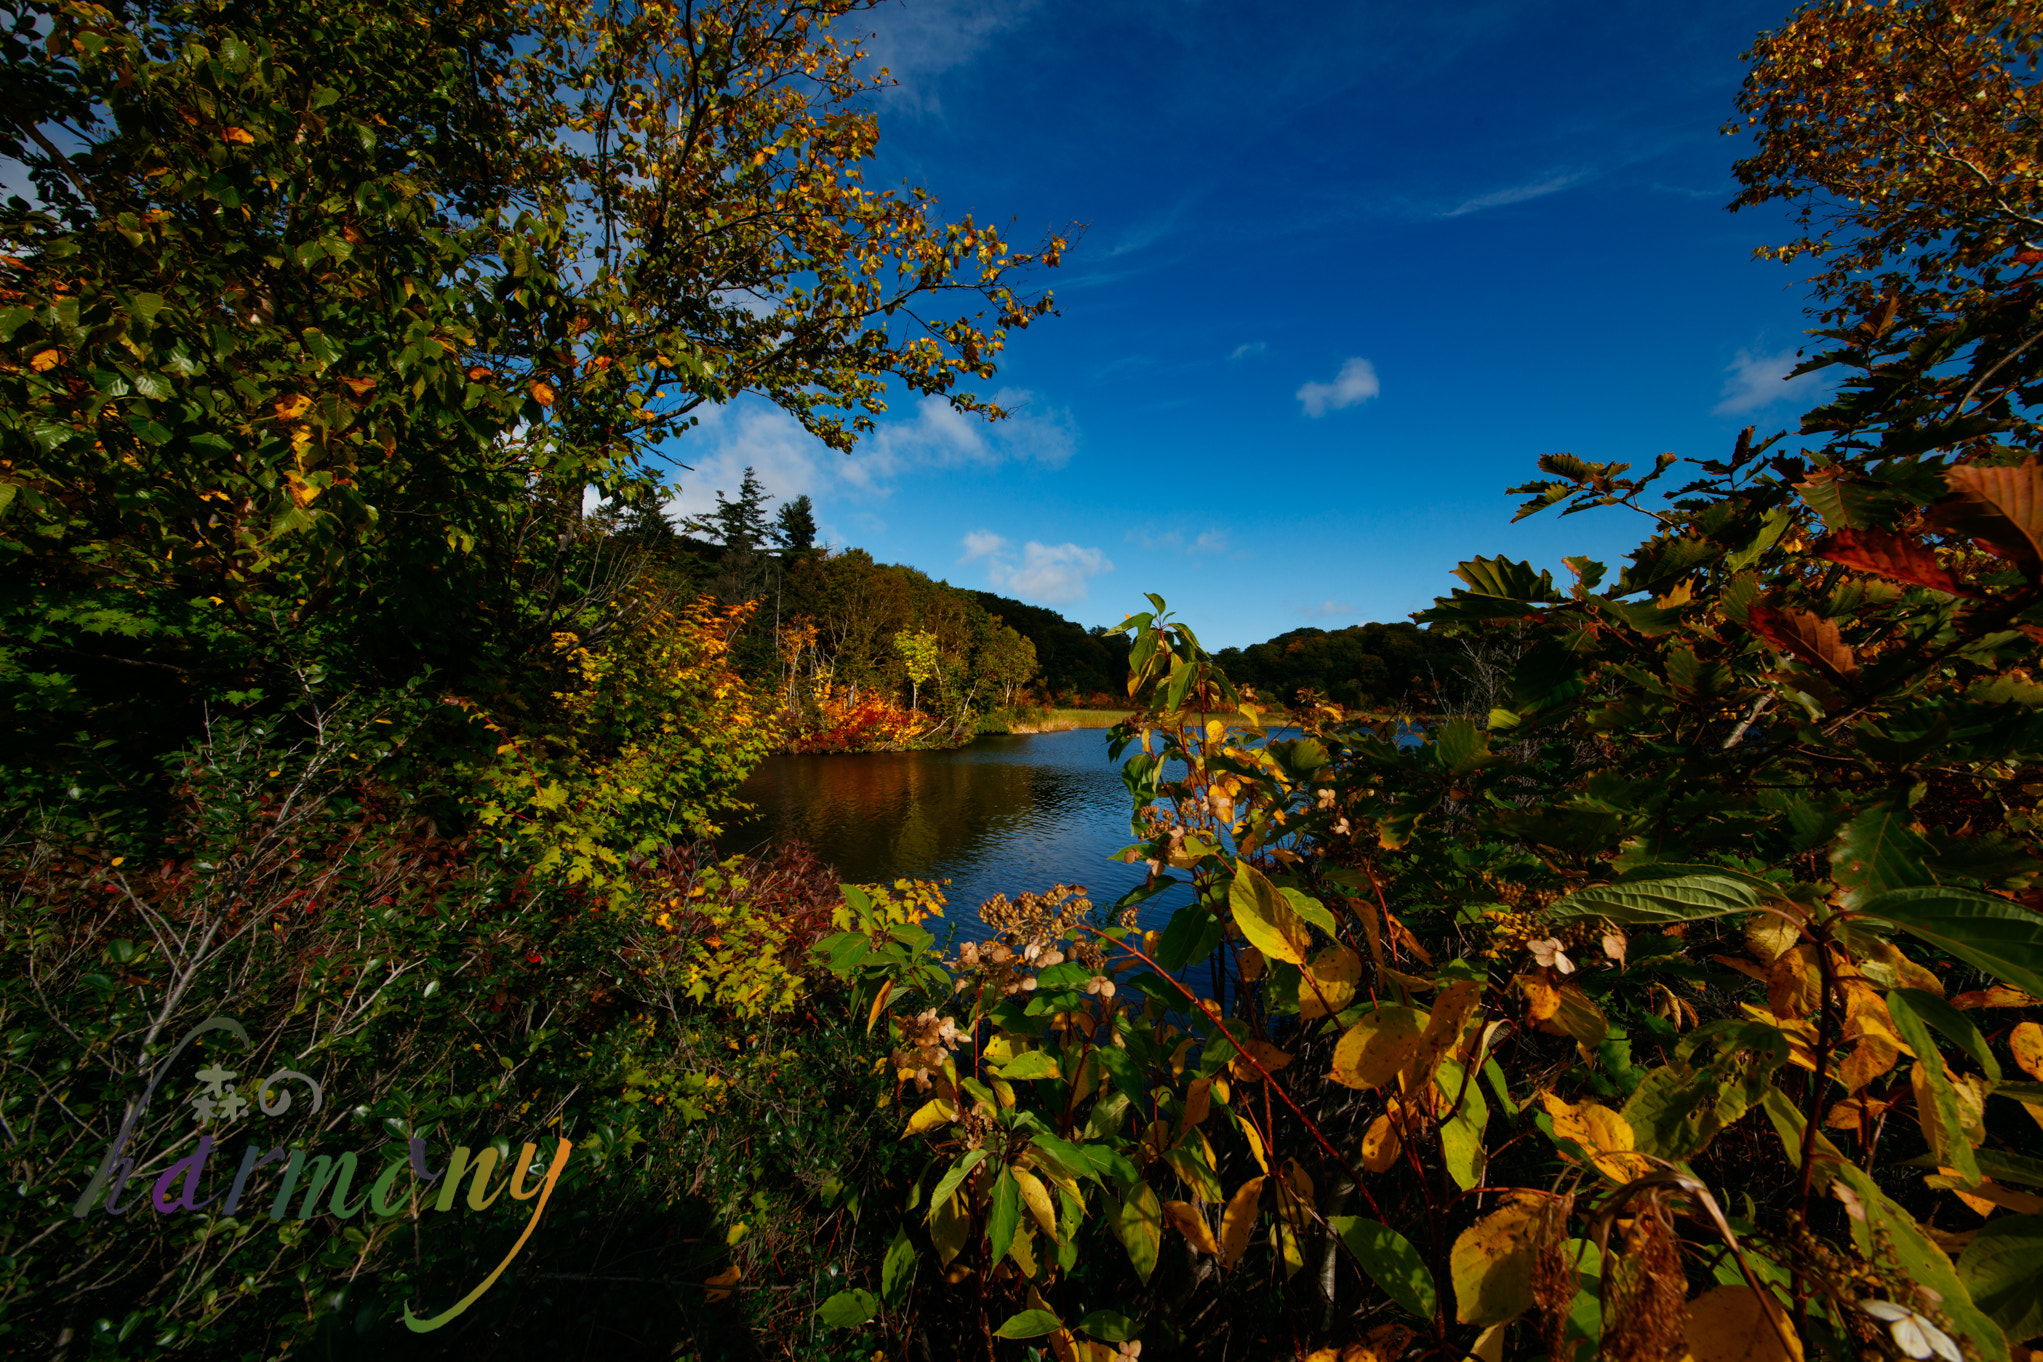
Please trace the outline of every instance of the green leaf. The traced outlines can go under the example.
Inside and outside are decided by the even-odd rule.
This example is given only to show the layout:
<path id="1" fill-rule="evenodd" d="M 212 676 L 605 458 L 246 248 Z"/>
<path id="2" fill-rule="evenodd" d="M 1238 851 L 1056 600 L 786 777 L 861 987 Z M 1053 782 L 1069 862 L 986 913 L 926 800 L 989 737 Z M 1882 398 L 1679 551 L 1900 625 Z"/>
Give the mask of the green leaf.
<path id="1" fill-rule="evenodd" d="M 1087 1314 L 1076 1325 L 1076 1330 L 1092 1337 L 1111 1342 L 1123 1342 L 1135 1339 L 1141 1330 L 1141 1320 L 1113 1310 L 1097 1310 Z"/>
<path id="2" fill-rule="evenodd" d="M 1990 895 L 1960 888 L 1924 886 L 1891 890 L 1866 902 L 1861 910 L 1866 916 L 1889 921 L 1941 950 L 2032 996 L 2043 996 L 2043 915 Z"/>
<path id="3" fill-rule="evenodd" d="M 1056 1056 L 1045 1050 L 1033 1050 L 1018 1056 L 1007 1064 L 994 1071 L 996 1077 L 1011 1081 L 1060 1077 L 1060 1069 Z"/>
<path id="4" fill-rule="evenodd" d="M 1479 557 L 1456 567 L 1454 573 L 1470 586 L 1471 594 L 1511 601 L 1549 603 L 1559 601 L 1551 573 L 1535 570 L 1530 563 L 1505 559 Z M 1457 589 L 1456 596 L 1463 594 Z"/>
<path id="5" fill-rule="evenodd" d="M 1973 1060 L 1991 1083 L 1998 1084 L 2002 1078 L 2002 1070 L 1989 1045 L 1972 1020 L 1940 996 L 1914 989 L 1896 988 L 1887 995 L 1890 1012 L 1898 999 L 1912 1015 L 1943 1034 Z"/>
<path id="6" fill-rule="evenodd" d="M 1113 1216 L 1113 1227 L 1127 1252 L 1138 1279 L 1146 1286 L 1156 1266 L 1161 1242 L 1162 1213 L 1160 1200 L 1146 1182 L 1137 1182 L 1119 1204 Z"/>
<path id="7" fill-rule="evenodd" d="M 1280 891 L 1293 912 L 1302 920 L 1318 927 L 1330 937 L 1338 939 L 1338 926 L 1332 913 L 1318 900 L 1310 897 L 1296 889 L 1285 888 Z"/>
<path id="8" fill-rule="evenodd" d="M 1372 1219 L 1349 1216 L 1332 1216 L 1327 1221 L 1362 1268 L 1403 1310 L 1430 1324 L 1437 1312 L 1437 1296 L 1434 1278 L 1415 1248 L 1400 1233 Z"/>
<path id="9" fill-rule="evenodd" d="M 934 1215 L 936 1211 L 956 1190 L 965 1180 L 971 1172 L 986 1156 L 986 1151 L 981 1148 L 969 1151 L 952 1166 L 939 1181 L 931 1197 L 930 1206 L 930 1215 Z"/>
<path id="10" fill-rule="evenodd" d="M 2006 1152 L 1987 1149 L 1975 1150 L 1976 1161 L 1984 1174 L 1999 1181 L 2020 1183 L 2028 1186 L 2043 1187 L 2043 1160 Z"/>
<path id="11" fill-rule="evenodd" d="M 1896 989 L 1887 995 L 1887 1006 L 1900 1036 L 1918 1056 L 1917 1072 L 1927 1081 L 1934 1110 L 1917 1112 L 1931 1151 L 1941 1165 L 1953 1169 L 1965 1187 L 1977 1186 L 1981 1175 L 1964 1128 L 1955 1092 L 1945 1073 L 1945 1066 L 1928 1027 L 1902 995 L 1908 991 Z"/>
<path id="12" fill-rule="evenodd" d="M 33 312 L 30 308 L 16 306 L 0 311 L 0 343 L 10 343 L 19 329 L 33 319 Z"/>
<path id="13" fill-rule="evenodd" d="M 1045 1310 L 1027 1309 L 1016 1314 L 1004 1322 L 995 1332 L 996 1338 L 1021 1339 L 1041 1337 L 1051 1334 L 1063 1327 L 1059 1317 Z"/>
<path id="14" fill-rule="evenodd" d="M 906 1296 L 915 1276 L 918 1258 L 916 1249 L 905 1230 L 897 1230 L 883 1260 L 881 1276 L 881 1297 L 890 1305 L 899 1305 Z"/>
<path id="15" fill-rule="evenodd" d="M 1459 775 L 1493 763 L 1498 759 L 1489 750 L 1488 735 L 1467 718 L 1458 718 L 1437 726 L 1428 733 L 1428 748 L 1433 757 L 1449 774 Z"/>
<path id="16" fill-rule="evenodd" d="M 1623 925 L 1644 925 L 1695 920 L 1754 910 L 1769 898 L 1762 883 L 1723 872 L 1713 872 L 1662 879 L 1632 880 L 1586 888 L 1563 897 L 1551 906 L 1547 915 L 1556 921 L 1584 917 L 1602 917 Z"/>
<path id="17" fill-rule="evenodd" d="M 1962 1252 L 1956 1268 L 1977 1307 L 2001 1327 L 2009 1339 L 2028 1340 L 2043 1334 L 2043 1274 L 2036 1269 L 2043 1256 L 2043 1215 L 2000 1216 L 1984 1225 Z"/>
<path id="18" fill-rule="evenodd" d="M 1238 861 L 1229 896 L 1229 902 L 1234 921 L 1249 942 L 1270 958 L 1303 965 L 1311 939 L 1306 926 L 1274 884 L 1246 860 Z"/>
<path id="19" fill-rule="evenodd" d="M 1847 907 L 1861 907 L 1870 899 L 1889 890 L 1927 884 L 1930 878 L 1922 859 L 1930 849 L 1927 843 L 1908 827 L 1909 816 L 1906 809 L 1883 805 L 1870 808 L 1844 825 L 1830 851 L 1833 878 L 1846 889 L 1843 901 Z"/>
<path id="20" fill-rule="evenodd" d="M 1192 904 L 1178 910 L 1171 916 L 1156 954 L 1157 963 L 1165 969 L 1174 972 L 1205 960 L 1219 945 L 1225 934 L 1223 922 L 1204 905 Z"/>
<path id="21" fill-rule="evenodd" d="M 861 1289 L 853 1289 L 839 1292 L 827 1299 L 818 1309 L 818 1318 L 826 1327 L 839 1330 L 857 1328 L 870 1321 L 878 1313 L 879 1301 L 872 1293 Z"/>
<path id="22" fill-rule="evenodd" d="M 1011 1247 L 1020 1222 L 1022 1202 L 1019 1186 L 1007 1168 L 1002 1167 L 995 1179 L 987 1230 L 989 1242 L 988 1272 L 999 1263 Z"/>

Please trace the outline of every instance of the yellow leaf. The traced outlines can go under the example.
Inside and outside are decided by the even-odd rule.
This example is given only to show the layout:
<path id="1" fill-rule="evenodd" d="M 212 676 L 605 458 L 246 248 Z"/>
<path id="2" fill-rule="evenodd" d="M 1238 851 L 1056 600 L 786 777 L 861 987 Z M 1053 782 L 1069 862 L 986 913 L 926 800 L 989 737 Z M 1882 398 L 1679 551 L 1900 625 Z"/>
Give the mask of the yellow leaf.
<path id="1" fill-rule="evenodd" d="M 1573 1106 L 1552 1093 L 1542 1092 L 1540 1097 L 1552 1121 L 1555 1134 L 1576 1143 L 1589 1153 L 1595 1166 L 1606 1175 L 1619 1182 L 1627 1182 L 1650 1171 L 1651 1166 L 1645 1158 L 1631 1152 L 1634 1148 L 1634 1132 L 1621 1113 L 1589 1101 Z"/>
<path id="2" fill-rule="evenodd" d="M 1237 1263 L 1247 1248 L 1259 1215 L 1260 1198 L 1265 1178 L 1258 1177 L 1243 1184 L 1228 1202 L 1223 1217 L 1219 1256 L 1226 1267 L 1231 1268 Z"/>
<path id="3" fill-rule="evenodd" d="M 1687 1302 L 1686 1340 L 1693 1362 L 1802 1362 L 1803 1350 L 1781 1306 L 1770 1296 L 1763 1297 L 1749 1286 L 1719 1286 Z"/>
<path id="4" fill-rule="evenodd" d="M 2033 1021 L 2024 1021 L 2016 1026 L 2009 1036 L 2009 1045 L 2017 1064 L 2033 1078 L 2043 1079 L 2043 1026 Z"/>
<path id="5" fill-rule="evenodd" d="M 1187 1091 L 1184 1108 L 1180 1123 L 1180 1131 L 1199 1125 L 1204 1122 L 1210 1111 L 1210 1094 L 1213 1077 L 1194 1080 Z"/>
<path id="6" fill-rule="evenodd" d="M 294 394 L 273 403 L 273 409 L 278 420 L 283 421 L 295 420 L 310 408 L 312 404 L 310 398 L 301 394 Z"/>
<path id="7" fill-rule="evenodd" d="M 950 1101 L 938 1096 L 927 1101 L 912 1115 L 903 1134 L 903 1138 L 925 1132 L 956 1119 L 956 1109 Z"/>
<path id="8" fill-rule="evenodd" d="M 1984 990 L 1963 993 L 1951 1000 L 1954 1007 L 1960 1010 L 1972 1010 L 1984 1008 L 2027 1008 L 2037 1006 L 2040 1001 L 2036 998 L 2001 984 L 1994 984 Z"/>
<path id="9" fill-rule="evenodd" d="M 1301 1019 L 1311 1019 L 1342 1011 L 1354 1001 L 1363 965 L 1360 955 L 1349 947 L 1338 943 L 1320 952 L 1302 971 L 1298 991 Z"/>
<path id="10" fill-rule="evenodd" d="M 1542 1208 L 1536 1195 L 1512 1202 L 1475 1223 L 1458 1236 L 1449 1256 L 1458 1322 L 1482 1325 L 1501 1324 L 1517 1317 L 1533 1304 L 1532 1274 L 1536 1257 L 1534 1235 Z"/>
<path id="11" fill-rule="evenodd" d="M 706 1293 L 705 1300 L 713 1303 L 727 1298 L 733 1294 L 728 1288 L 732 1287 L 742 1278 L 742 1270 L 738 1265 L 734 1264 L 723 1272 L 706 1279 L 705 1284 L 709 1289 Z"/>
<path id="12" fill-rule="evenodd" d="M 534 380 L 530 386 L 530 393 L 534 401 L 543 407 L 552 405 L 556 396 L 555 391 L 551 385 L 542 380 Z"/>
<path id="13" fill-rule="evenodd" d="M 45 349 L 35 354 L 30 361 L 31 367 L 36 373 L 46 372 L 55 367 L 61 362 L 62 357 L 60 352 L 55 349 Z"/>
<path id="14" fill-rule="evenodd" d="M 1253 1122 L 1245 1118 L 1240 1118 L 1237 1123 L 1249 1146 L 1252 1155 L 1266 1174 L 1270 1171 L 1266 1149 L 1258 1129 Z"/>
<path id="15" fill-rule="evenodd" d="M 1332 1078 L 1347 1086 L 1360 1089 L 1376 1089 L 1394 1078 L 1415 1050 L 1423 1029 L 1417 1014 L 1409 1008 L 1380 1007 L 1347 1030 L 1337 1045 L 1332 1065 Z"/>
<path id="16" fill-rule="evenodd" d="M 1493 1325 L 1483 1330 L 1469 1347 L 1469 1355 L 1478 1362 L 1503 1362 L 1504 1354 L 1503 1349 L 1504 1337 L 1508 1326 L 1508 1322 Z"/>
<path id="17" fill-rule="evenodd" d="M 1407 1091 L 1417 1091 L 1430 1081 L 1443 1056 L 1458 1039 L 1469 1014 L 1481 1000 L 1482 984 L 1467 980 L 1456 980 L 1441 990 L 1435 1001 L 1412 1057 L 1405 1066 Z"/>
<path id="18" fill-rule="evenodd" d="M 1197 1209 L 1184 1201 L 1169 1201 L 1164 1203 L 1163 1209 L 1166 1220 L 1180 1232 L 1195 1249 L 1210 1256 L 1219 1257 L 1221 1250 L 1212 1233 L 1211 1228 Z"/>
<path id="19" fill-rule="evenodd" d="M 1251 944 L 1270 957 L 1294 964 L 1304 964 L 1306 947 L 1310 941 L 1310 930 L 1271 881 L 1244 859 L 1240 862 L 1228 896 L 1234 922 Z"/>
<path id="20" fill-rule="evenodd" d="M 1247 1040 L 1241 1043 L 1247 1054 L 1260 1064 L 1262 1070 L 1274 1074 L 1292 1062 L 1293 1056 L 1268 1043 L 1256 1040 Z M 1229 1069 L 1237 1081 L 1248 1083 L 1260 1081 L 1264 1074 L 1240 1054 L 1229 1061 Z"/>
<path id="21" fill-rule="evenodd" d="M 1009 1171 L 1020 1190 L 1025 1204 L 1046 1236 L 1054 1243 L 1058 1239 L 1054 1204 L 1045 1185 L 1029 1171 L 1018 1167 L 1011 1167 Z"/>
<path id="22" fill-rule="evenodd" d="M 1802 930 L 1798 925 L 1770 912 L 1755 912 L 1746 919 L 1743 937 L 1747 946 L 1761 963 L 1770 964 L 1799 941 Z"/>
<path id="23" fill-rule="evenodd" d="M 225 140 L 239 144 L 252 145 L 255 140 L 254 135 L 239 127 L 231 126 L 226 128 L 223 135 Z"/>
<path id="24" fill-rule="evenodd" d="M 964 1196 L 954 1195 L 939 1203 L 930 1214 L 930 1230 L 932 1246 L 937 1250 L 941 1264 L 948 1266 L 966 1246 L 972 1225 L 972 1217 Z"/>
<path id="25" fill-rule="evenodd" d="M 870 1008 L 865 1030 L 869 1036 L 872 1032 L 878 1019 L 893 990 L 893 979 L 886 979 L 882 984 Z"/>
<path id="26" fill-rule="evenodd" d="M 1401 1139 L 1396 1126 L 1389 1113 L 1377 1116 L 1365 1133 L 1361 1144 L 1363 1168 L 1369 1172 L 1378 1173 L 1385 1171 L 1395 1163 L 1401 1151 Z"/>
<path id="27" fill-rule="evenodd" d="M 1528 1020 L 1536 1023 L 1549 1020 L 1558 1012 L 1560 1003 L 1559 994 L 1552 986 L 1535 976 L 1519 975 L 1514 980 L 1528 1004 Z"/>

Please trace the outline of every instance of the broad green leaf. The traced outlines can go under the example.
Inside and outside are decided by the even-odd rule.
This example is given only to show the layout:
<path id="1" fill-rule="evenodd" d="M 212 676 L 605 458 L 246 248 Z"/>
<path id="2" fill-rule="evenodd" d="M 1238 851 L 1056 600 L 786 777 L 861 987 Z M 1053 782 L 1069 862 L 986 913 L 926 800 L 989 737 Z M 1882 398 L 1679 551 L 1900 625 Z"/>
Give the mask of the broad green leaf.
<path id="1" fill-rule="evenodd" d="M 996 1337 L 1011 1339 L 1022 1339 L 1042 1337 L 1053 1333 L 1062 1328 L 1062 1323 L 1058 1316 L 1042 1309 L 1026 1309 L 1010 1317 L 995 1332 Z"/>
<path id="2" fill-rule="evenodd" d="M 1862 907 L 1871 899 L 1892 889 L 1929 884 L 1930 878 L 1922 859 L 1930 849 L 1927 843 L 1909 827 L 1908 811 L 1883 805 L 1865 810 L 1841 829 L 1830 851 L 1833 879 L 1846 890 L 1843 901 L 1847 907 Z"/>
<path id="3" fill-rule="evenodd" d="M 1146 1182 L 1138 1182 L 1120 1202 L 1113 1219 L 1113 1226 L 1124 1247 L 1139 1280 L 1146 1286 L 1156 1266 L 1161 1240 L 1163 1214 L 1160 1200 Z"/>
<path id="4" fill-rule="evenodd" d="M 1449 774 L 1460 775 L 1497 761 L 1489 750 L 1488 735 L 1468 719 L 1458 718 L 1439 725 L 1428 733 L 1428 748 L 1434 758 Z"/>
<path id="5" fill-rule="evenodd" d="M 1304 964 L 1311 939 L 1307 927 L 1274 884 L 1246 860 L 1238 861 L 1229 896 L 1229 902 L 1234 921 L 1249 942 L 1271 958 L 1294 964 Z"/>
<path id="6" fill-rule="evenodd" d="M 1936 886 L 1923 886 L 1890 890 L 1863 904 L 1864 915 L 1892 922 L 1933 946 L 2032 996 L 2043 996 L 2043 916 L 2009 901 L 1967 889 Z"/>
<path id="7" fill-rule="evenodd" d="M 1319 901 L 1293 888 L 1285 888 L 1280 891 L 1285 901 L 1300 919 L 1318 927 L 1330 937 L 1338 938 L 1338 928 L 1334 915 Z"/>
<path id="8" fill-rule="evenodd" d="M 992 1193 L 992 1204 L 988 1219 L 988 1270 L 997 1265 L 1010 1249 L 1019 1227 L 1022 1210 L 1021 1189 L 1004 1166 L 995 1177 Z"/>
<path id="9" fill-rule="evenodd" d="M 1157 963 L 1166 970 L 1177 971 L 1206 960 L 1219 945 L 1225 934 L 1223 922 L 1215 913 L 1204 906 L 1193 903 L 1176 911 L 1166 928 L 1156 954 Z"/>
<path id="10" fill-rule="evenodd" d="M 1981 1070 L 1991 1083 L 1998 1084 L 2002 1077 L 2002 1070 L 1988 1043 L 1972 1021 L 1943 998 L 1922 990 L 1898 988 L 1888 993 L 1887 1002 L 1891 1013 L 1897 1001 L 1913 1016 L 1941 1033 L 1959 1047 Z M 1904 1036 L 1914 1049 L 1914 1039 Z"/>
<path id="11" fill-rule="evenodd" d="M 1963 1250 L 1957 1265 L 1958 1276 L 1964 1281 L 1976 1306 L 2002 1328 L 2009 1340 L 2028 1340 L 2043 1335 L 2043 1274 L 2037 1267 L 2043 1260 L 2043 1215 L 2002 1216 L 1989 1221 Z"/>
<path id="12" fill-rule="evenodd" d="M 1974 1153 L 1981 1172 L 1998 1181 L 2019 1183 L 2030 1186 L 2043 1187 L 2043 1159 L 1988 1149 L 1979 1149 Z"/>
<path id="13" fill-rule="evenodd" d="M 1916 1102 L 1917 1118 L 1932 1152 L 1942 1166 L 1953 1169 L 1967 1188 L 1979 1184 L 1980 1173 L 1963 1125 L 1955 1092 L 1945 1073 L 1945 1067 L 1930 1030 L 1909 1004 L 1901 989 L 1889 993 L 1886 1003 L 1899 1035 L 1919 1058 L 1910 1071 Z"/>
<path id="14" fill-rule="evenodd" d="M 1430 1323 L 1438 1310 L 1434 1278 L 1416 1249 L 1400 1233 L 1374 1220 L 1352 1216 L 1331 1216 L 1327 1221 L 1365 1272 L 1401 1307 L 1418 1319 Z"/>
<path id="15" fill-rule="evenodd" d="M 1584 888 L 1559 899 L 1547 912 L 1550 919 L 1563 920 L 1584 917 L 1602 917 L 1623 925 L 1644 925 L 1695 920 L 1754 910 L 1767 900 L 1766 890 L 1756 882 L 1722 873 L 1707 873 L 1652 880 L 1634 880 Z"/>
<path id="16" fill-rule="evenodd" d="M 906 1296 L 915 1274 L 917 1262 L 917 1250 L 905 1230 L 897 1230 L 883 1260 L 881 1276 L 881 1296 L 889 1305 L 898 1305 Z"/>
<path id="17" fill-rule="evenodd" d="M 818 1309 L 818 1318 L 826 1327 L 837 1330 L 856 1328 L 870 1321 L 878 1313 L 879 1301 L 872 1293 L 861 1289 L 853 1289 L 839 1292 L 825 1300 Z"/>

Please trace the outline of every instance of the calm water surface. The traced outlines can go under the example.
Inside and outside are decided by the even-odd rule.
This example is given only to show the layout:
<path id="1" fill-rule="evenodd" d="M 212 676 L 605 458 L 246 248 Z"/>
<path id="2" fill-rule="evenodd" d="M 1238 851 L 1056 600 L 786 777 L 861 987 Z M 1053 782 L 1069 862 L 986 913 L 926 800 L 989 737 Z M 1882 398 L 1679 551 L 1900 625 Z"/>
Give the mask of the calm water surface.
<path id="1" fill-rule="evenodd" d="M 739 796 L 757 807 L 753 817 L 733 824 L 722 841 L 726 850 L 749 850 L 774 837 L 804 839 L 849 882 L 883 882 L 901 878 L 949 880 L 950 920 L 971 937 L 984 932 L 973 909 L 993 894 L 1041 891 L 1056 883 L 1085 885 L 1095 904 L 1105 906 L 1146 880 L 1146 867 L 1108 859 L 1129 842 L 1130 802 L 1117 764 L 1109 762 L 1104 730 L 1079 730 L 1045 734 L 985 737 L 964 748 L 946 751 L 771 757 L 748 779 Z M 1160 926 L 1190 895 L 1182 885 L 1144 903 L 1142 926 Z"/>

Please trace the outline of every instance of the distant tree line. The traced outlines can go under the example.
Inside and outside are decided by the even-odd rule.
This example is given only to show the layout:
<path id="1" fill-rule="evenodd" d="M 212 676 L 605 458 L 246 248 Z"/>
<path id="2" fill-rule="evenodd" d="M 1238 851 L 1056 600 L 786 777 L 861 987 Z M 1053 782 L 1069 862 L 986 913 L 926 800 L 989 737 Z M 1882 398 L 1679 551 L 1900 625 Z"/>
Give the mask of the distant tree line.
<path id="1" fill-rule="evenodd" d="M 1311 691 L 1350 708 L 1365 708 L 1442 698 L 1455 690 L 1467 660 L 1460 643 L 1409 622 L 1359 624 L 1332 631 L 1309 627 L 1292 630 L 1246 648 L 1224 648 L 1214 658 L 1231 682 L 1254 687 L 1263 699 L 1293 704 L 1301 692 Z"/>

